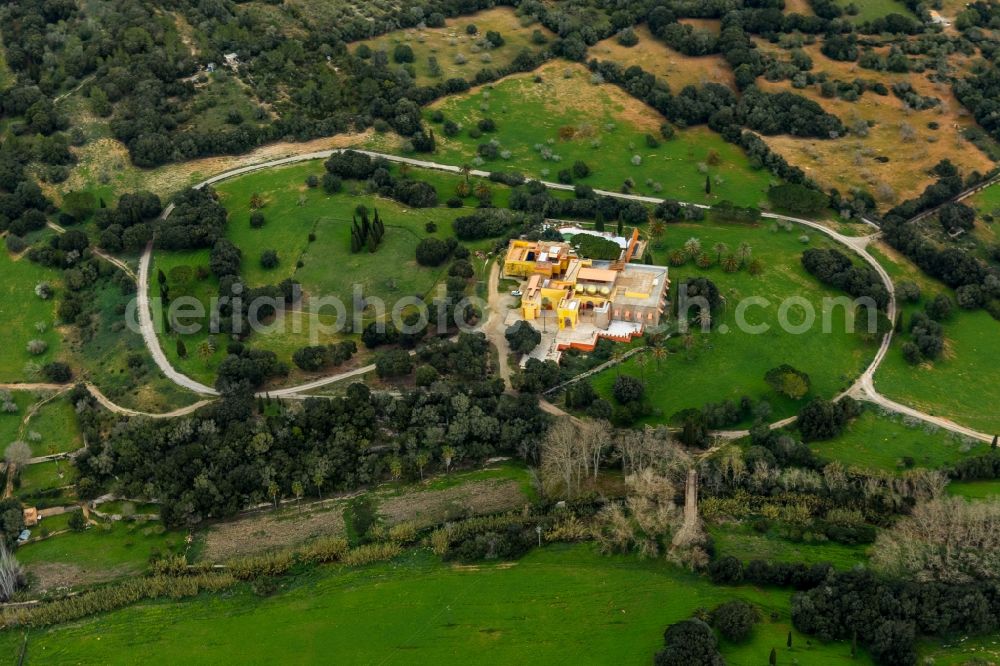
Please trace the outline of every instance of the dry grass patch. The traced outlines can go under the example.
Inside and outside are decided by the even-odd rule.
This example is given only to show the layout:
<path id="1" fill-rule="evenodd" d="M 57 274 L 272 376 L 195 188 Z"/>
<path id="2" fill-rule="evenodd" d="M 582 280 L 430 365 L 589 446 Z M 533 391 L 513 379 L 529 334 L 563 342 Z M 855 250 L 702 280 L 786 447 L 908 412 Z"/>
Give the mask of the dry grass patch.
<path id="1" fill-rule="evenodd" d="M 813 10 L 808 0 L 785 0 L 785 13 L 796 13 L 802 15 L 810 16 L 814 14 Z"/>
<path id="2" fill-rule="evenodd" d="M 444 28 L 410 28 L 394 31 L 375 38 L 350 44 L 349 49 L 353 52 L 359 44 L 367 44 L 373 51 L 382 50 L 388 52 L 391 63 L 393 49 L 400 44 L 407 44 L 412 48 L 415 58 L 413 65 L 418 83 L 424 85 L 454 77 L 472 79 L 479 70 L 488 67 L 494 68 L 509 65 L 523 49 L 535 51 L 544 47 L 532 42 L 532 34 L 538 29 L 549 41 L 555 36 L 537 21 L 525 25 L 512 8 L 498 7 L 467 16 L 446 19 Z M 499 32 L 506 42 L 498 48 L 483 48 L 484 37 L 489 30 Z M 429 56 L 436 56 L 441 69 L 440 77 L 432 77 L 428 68 Z M 479 29 L 475 35 L 468 35 L 465 28 L 473 23 Z"/>
<path id="3" fill-rule="evenodd" d="M 962 135 L 963 130 L 975 123 L 955 98 L 949 85 L 929 81 L 925 76 L 876 72 L 863 69 L 851 63 L 837 63 L 807 47 L 816 64 L 814 71 L 827 71 L 832 78 L 847 82 L 859 78 L 882 82 L 889 87 L 900 81 L 909 81 L 919 94 L 940 99 L 940 107 L 912 112 L 896 95 L 881 96 L 869 91 L 855 102 L 823 97 L 816 86 L 800 90 L 794 89 L 789 81 L 773 82 L 759 81 L 760 88 L 772 92 L 788 91 L 816 101 L 827 111 L 836 115 L 850 128 L 860 121 L 874 123 L 865 137 L 853 134 L 833 140 L 806 139 L 787 136 L 764 137 L 768 144 L 793 164 L 802 168 L 821 185 L 844 192 L 859 186 L 874 194 L 882 207 L 919 195 L 934 179 L 927 171 L 942 159 L 950 159 L 966 172 L 974 170 L 986 173 L 993 165 L 992 161 Z M 930 129 L 929 123 L 937 123 L 938 129 Z"/>
<path id="4" fill-rule="evenodd" d="M 636 65 L 668 82 L 675 93 L 687 85 L 701 85 L 707 82 L 721 83 L 735 87 L 732 71 L 721 55 L 714 55 L 698 57 L 686 56 L 670 48 L 650 32 L 647 26 L 643 24 L 634 30 L 639 38 L 639 43 L 632 47 L 626 47 L 619 44 L 616 36 L 603 40 L 589 49 L 589 57 L 617 62 L 624 67 Z"/>
<path id="5" fill-rule="evenodd" d="M 379 504 L 379 513 L 389 526 L 405 522 L 413 524 L 418 530 L 439 524 L 457 516 L 470 516 L 502 512 L 522 508 L 527 502 L 519 482 L 511 480 L 495 480 L 491 479 L 469 483 L 441 490 L 430 490 L 411 492 L 382 500 Z"/>
<path id="6" fill-rule="evenodd" d="M 31 565 L 30 572 L 34 579 L 33 589 L 47 591 L 68 588 L 76 588 L 98 583 L 111 581 L 133 572 L 129 567 L 106 570 L 97 570 L 66 563 L 52 562 L 45 562 Z"/>
<path id="7" fill-rule="evenodd" d="M 50 187 L 46 193 L 60 200 L 60 193 L 81 190 L 90 190 L 102 196 L 109 195 L 109 205 L 120 194 L 142 189 L 151 191 L 164 198 L 212 176 L 232 169 L 305 153 L 357 146 L 367 141 L 374 132 L 368 130 L 362 133 L 343 134 L 301 142 L 279 142 L 266 145 L 244 154 L 207 157 L 163 166 L 151 169 L 142 169 L 132 165 L 126 147 L 119 141 L 109 138 L 98 139 L 74 150 L 79 160 L 67 180 L 56 189 Z"/>
<path id="8" fill-rule="evenodd" d="M 235 520 L 214 525 L 206 532 L 204 548 L 201 559 L 212 562 L 218 562 L 255 553 L 297 545 L 318 537 L 329 536 L 343 536 L 345 532 L 341 501 L 303 505 L 301 510 L 290 507 L 273 512 L 259 513 Z"/>

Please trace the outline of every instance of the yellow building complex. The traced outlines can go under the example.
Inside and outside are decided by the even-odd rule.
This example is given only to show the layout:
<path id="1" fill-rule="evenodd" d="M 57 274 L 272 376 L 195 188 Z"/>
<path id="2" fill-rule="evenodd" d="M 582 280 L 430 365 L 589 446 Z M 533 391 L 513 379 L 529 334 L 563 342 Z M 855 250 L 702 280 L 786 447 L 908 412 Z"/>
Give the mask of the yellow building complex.
<path id="1" fill-rule="evenodd" d="M 505 276 L 525 278 L 521 291 L 520 315 L 524 320 L 534 321 L 544 317 L 557 320 L 559 330 L 576 329 L 583 324 L 594 327 L 598 336 L 601 331 L 616 333 L 606 337 L 623 338 L 640 333 L 644 327 L 658 325 L 666 308 L 669 283 L 667 267 L 628 263 L 636 252 L 639 242 L 636 229 L 617 261 L 599 261 L 577 256 L 574 246 L 564 242 L 511 240 L 504 261 Z"/>

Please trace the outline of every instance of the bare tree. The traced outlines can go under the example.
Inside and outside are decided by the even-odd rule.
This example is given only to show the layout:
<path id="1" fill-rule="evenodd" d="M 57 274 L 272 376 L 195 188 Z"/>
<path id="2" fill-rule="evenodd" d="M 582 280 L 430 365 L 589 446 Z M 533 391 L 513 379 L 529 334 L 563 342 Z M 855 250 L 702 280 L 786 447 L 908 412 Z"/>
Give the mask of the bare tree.
<path id="1" fill-rule="evenodd" d="M 971 502 L 955 497 L 943 497 L 916 505 L 911 515 L 902 519 L 892 528 L 880 534 L 872 552 L 872 564 L 882 571 L 914 577 L 919 580 L 928 580 L 955 583 L 969 583 L 1000 579 L 1000 560 L 995 556 L 1000 546 L 1000 500 Z"/>
<path id="2" fill-rule="evenodd" d="M 25 585 L 26 579 L 22 566 L 8 549 L 4 543 L 0 542 L 0 601 L 5 602 L 10 601 L 16 591 Z"/>
<path id="3" fill-rule="evenodd" d="M 561 419 L 554 424 L 542 446 L 541 455 L 542 459 L 541 470 L 542 483 L 547 492 L 573 497 L 578 493 L 584 480 L 589 477 L 597 478 L 602 460 L 611 442 L 612 432 L 610 425 L 603 421 L 575 421 L 568 419 Z"/>
<path id="4" fill-rule="evenodd" d="M 17 440 L 8 445 L 5 451 L 5 459 L 8 464 L 18 467 L 26 464 L 31 459 L 32 455 L 30 446 L 25 441 Z"/>

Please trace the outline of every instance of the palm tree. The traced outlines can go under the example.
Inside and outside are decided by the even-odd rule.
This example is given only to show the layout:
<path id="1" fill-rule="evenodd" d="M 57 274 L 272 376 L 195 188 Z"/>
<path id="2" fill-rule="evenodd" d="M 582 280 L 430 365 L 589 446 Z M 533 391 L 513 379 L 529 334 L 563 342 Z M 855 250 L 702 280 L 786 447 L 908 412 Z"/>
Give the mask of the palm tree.
<path id="1" fill-rule="evenodd" d="M 480 181 L 474 188 L 474 193 L 476 197 L 482 200 L 488 199 L 491 195 L 491 190 L 488 185 Z"/>
<path id="2" fill-rule="evenodd" d="M 751 276 L 756 276 L 760 275 L 763 271 L 764 266 L 762 261 L 758 258 L 753 258 L 750 262 L 748 266 L 748 270 Z"/>
<path id="3" fill-rule="evenodd" d="M 462 174 L 464 175 L 467 183 L 469 182 L 469 179 L 472 168 L 469 164 L 463 164 L 460 169 Z"/>
<path id="4" fill-rule="evenodd" d="M 441 450 L 442 461 L 443 461 L 446 467 L 446 473 L 450 473 L 450 467 L 453 461 L 455 453 L 455 449 L 450 446 L 444 446 Z"/>
<path id="5" fill-rule="evenodd" d="M 417 465 L 419 474 L 422 481 L 423 479 L 423 471 L 424 467 L 428 464 L 430 458 L 428 453 L 425 451 L 420 451 L 415 457 L 415 464 Z"/>
<path id="6" fill-rule="evenodd" d="M 741 262 L 746 262 L 750 257 L 752 253 L 752 249 L 748 242 L 744 241 L 739 244 L 737 252 Z"/>
<path id="7" fill-rule="evenodd" d="M 325 481 L 325 470 L 321 465 L 317 465 L 313 471 L 313 474 L 311 479 L 315 487 L 316 487 L 318 496 L 322 501 L 322 487 Z"/>
<path id="8" fill-rule="evenodd" d="M 704 307 L 699 309 L 697 320 L 702 329 L 706 330 L 710 329 L 712 320 L 712 315 L 710 309 Z"/>
<path id="9" fill-rule="evenodd" d="M 276 510 L 278 506 L 278 499 L 280 492 L 280 488 L 278 484 L 272 479 L 267 485 L 267 493 L 271 497 Z"/>
<path id="10" fill-rule="evenodd" d="M 292 483 L 291 487 L 292 491 L 296 498 L 296 505 L 298 509 L 301 498 L 304 494 L 304 489 L 303 484 L 297 480 Z"/>
<path id="11" fill-rule="evenodd" d="M 683 250 L 675 249 L 669 253 L 668 257 L 668 261 L 670 265 L 675 267 L 680 266 L 687 262 L 687 256 Z"/>
<path id="12" fill-rule="evenodd" d="M 740 263 L 734 255 L 730 254 L 722 262 L 722 266 L 723 270 L 729 273 L 733 273 L 737 271 L 740 267 Z"/>
<path id="13" fill-rule="evenodd" d="M 717 255 L 717 261 L 721 263 L 722 255 L 728 252 L 728 246 L 722 242 L 718 242 L 713 245 L 713 249 Z"/>
<path id="14" fill-rule="evenodd" d="M 690 359 L 690 353 L 693 348 L 695 340 L 693 335 L 690 333 L 686 333 L 682 340 L 686 353 L 687 358 Z"/>
<path id="15" fill-rule="evenodd" d="M 654 219 L 650 222 L 649 229 L 649 233 L 654 243 L 658 245 L 666 231 L 666 226 L 663 221 Z"/>
<path id="16" fill-rule="evenodd" d="M 653 346 L 651 352 L 657 366 L 657 370 L 659 370 L 661 361 L 665 359 L 667 355 L 667 349 L 659 342 Z"/>
<path id="17" fill-rule="evenodd" d="M 684 242 L 684 250 L 689 257 L 696 257 L 701 251 L 701 243 L 699 239 L 693 237 Z"/>
<path id="18" fill-rule="evenodd" d="M 645 366 L 648 364 L 648 357 L 644 353 L 640 353 L 636 356 L 635 361 L 636 365 L 640 368 L 640 377 L 641 381 L 645 382 L 644 373 Z"/>
<path id="19" fill-rule="evenodd" d="M 471 191 L 471 185 L 466 181 L 459 181 L 456 186 L 456 195 L 463 199 L 469 195 Z"/>

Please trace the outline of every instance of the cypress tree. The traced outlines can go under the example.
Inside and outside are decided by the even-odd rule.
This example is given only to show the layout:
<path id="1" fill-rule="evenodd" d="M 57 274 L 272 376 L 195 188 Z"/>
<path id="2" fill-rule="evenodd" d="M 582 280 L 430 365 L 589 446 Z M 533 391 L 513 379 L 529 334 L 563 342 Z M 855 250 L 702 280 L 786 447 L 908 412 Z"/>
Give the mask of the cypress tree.
<path id="1" fill-rule="evenodd" d="M 166 283 L 167 279 L 166 275 L 162 269 L 158 269 L 158 274 L 157 278 L 160 285 L 164 285 Z"/>
<path id="2" fill-rule="evenodd" d="M 707 174 L 706 176 L 705 187 L 705 193 L 710 195 L 711 191 L 711 183 L 710 178 Z"/>
<path id="3" fill-rule="evenodd" d="M 601 232 L 605 232 L 605 220 L 602 213 L 599 209 L 596 213 L 594 226 L 596 231 Z"/>
<path id="4" fill-rule="evenodd" d="M 182 339 L 177 338 L 176 350 L 178 357 L 182 358 L 186 358 L 187 354 L 186 346 Z"/>
<path id="5" fill-rule="evenodd" d="M 777 658 L 776 649 L 772 647 L 769 657 L 769 666 L 775 666 L 777 662 Z"/>
<path id="6" fill-rule="evenodd" d="M 623 218 L 621 213 L 619 213 L 616 229 L 616 235 L 620 237 L 623 235 Z"/>
<path id="7" fill-rule="evenodd" d="M 787 646 L 790 650 L 791 649 L 793 644 L 793 640 L 791 631 L 789 631 L 787 637 Z"/>

